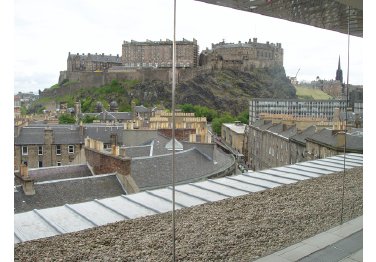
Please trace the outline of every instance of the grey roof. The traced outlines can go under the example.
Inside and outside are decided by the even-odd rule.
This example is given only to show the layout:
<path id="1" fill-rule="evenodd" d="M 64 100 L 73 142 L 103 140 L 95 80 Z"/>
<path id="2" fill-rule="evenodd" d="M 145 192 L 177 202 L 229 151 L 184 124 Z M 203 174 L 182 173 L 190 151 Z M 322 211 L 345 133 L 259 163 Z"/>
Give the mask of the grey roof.
<path id="1" fill-rule="evenodd" d="M 123 126 L 113 126 L 93 125 L 88 125 L 84 127 L 84 138 L 89 137 L 93 139 L 99 140 L 106 144 L 112 143 L 111 142 L 111 134 L 117 134 L 119 143 L 122 141 L 122 137 L 123 131 L 124 130 Z"/>
<path id="2" fill-rule="evenodd" d="M 36 192 L 35 195 L 25 195 L 21 187 L 17 186 L 17 192 L 14 192 L 14 205 L 15 213 L 26 212 L 35 209 L 40 209 L 54 207 L 69 204 L 79 203 L 96 199 L 106 198 L 120 195 L 125 193 L 115 175 L 110 175 L 92 176 L 88 177 L 76 178 L 39 182 L 35 183 L 34 186 Z"/>
<path id="3" fill-rule="evenodd" d="M 54 138 L 53 144 L 78 144 L 83 143 L 83 137 L 80 136 L 78 127 L 73 125 L 74 126 L 70 126 L 64 125 L 66 126 L 53 126 L 49 127 L 53 130 Z M 14 144 L 17 145 L 32 145 L 30 144 L 36 145 L 41 144 L 39 145 L 45 144 L 44 137 L 44 133 L 45 127 L 32 126 L 28 127 L 23 127 L 20 132 L 19 136 L 14 138 Z"/>
<path id="4" fill-rule="evenodd" d="M 95 113 L 83 113 L 83 116 L 87 115 L 96 117 L 100 120 L 110 121 L 114 120 L 115 121 L 119 121 L 132 120 L 132 113 L 128 112 L 115 112 L 103 111 L 105 112 Z"/>
<path id="5" fill-rule="evenodd" d="M 121 63 L 121 57 L 119 56 L 105 55 L 99 54 L 90 54 L 86 55 L 82 54 L 76 54 L 70 53 L 68 57 L 68 59 L 77 59 L 90 61 L 97 62 L 108 62 L 117 63 Z"/>
<path id="6" fill-rule="evenodd" d="M 151 145 L 147 145 L 143 146 L 139 146 L 125 147 L 126 153 L 127 156 L 133 158 L 137 157 L 141 157 L 150 156 L 151 151 L 152 147 Z"/>
<path id="7" fill-rule="evenodd" d="M 14 214 L 14 227 L 15 243 L 78 231 L 114 222 L 172 211 L 172 193 L 171 186 L 150 191 L 146 191 L 130 195 L 124 195 L 74 204 Z M 326 175 L 343 170 L 344 162 L 343 156 L 335 156 L 327 158 L 255 172 L 216 179 L 211 179 L 204 181 L 179 185 L 175 186 L 176 209 L 180 209 L 221 200 L 228 198 L 250 194 L 287 184 L 291 184 L 304 180 Z M 346 169 L 363 166 L 363 154 L 346 154 L 346 160 L 345 165 Z"/>
<path id="8" fill-rule="evenodd" d="M 230 155 L 226 155 L 217 150 L 216 153 L 215 161 L 212 160 L 195 148 L 189 149 L 175 153 L 176 173 L 176 182 L 179 183 L 201 179 L 209 176 L 222 168 L 229 168 L 233 163 L 233 159 Z M 172 161 L 172 153 L 163 155 L 148 157 L 133 158 L 131 164 L 131 173 L 133 178 L 140 189 L 154 188 L 168 185 L 171 183 Z"/>
<path id="9" fill-rule="evenodd" d="M 337 138 L 338 134 L 334 134 L 333 135 L 332 130 L 325 128 L 318 132 L 306 138 L 306 140 L 308 140 L 316 143 L 325 145 L 329 147 L 336 148 L 338 148 L 337 143 Z M 358 152 L 362 152 L 363 150 L 363 136 L 361 135 L 352 135 L 348 133 L 346 133 L 346 150 L 351 151 Z"/>
<path id="10" fill-rule="evenodd" d="M 288 128 L 284 130 L 285 126 L 285 125 L 281 123 L 279 124 L 275 124 L 266 129 L 267 130 L 274 133 L 278 134 L 283 137 L 288 138 L 296 134 L 297 131 L 296 126 L 288 126 Z"/>
<path id="11" fill-rule="evenodd" d="M 67 179 L 81 177 L 93 176 L 89 168 L 86 164 L 81 164 L 79 165 L 74 165 L 56 166 L 39 168 L 29 169 L 28 173 L 31 178 L 35 179 L 36 182 L 48 181 L 52 180 Z"/>
<path id="12" fill-rule="evenodd" d="M 259 120 L 261 121 L 257 121 L 251 126 L 253 126 L 261 130 L 265 130 L 271 128 L 269 127 L 273 126 L 273 123 L 271 121 L 267 121 Z"/>
<path id="13" fill-rule="evenodd" d="M 291 137 L 289 138 L 292 140 L 300 143 L 305 145 L 306 141 L 305 140 L 306 138 L 312 135 L 316 132 L 317 129 L 316 126 L 310 126 L 304 130 L 300 132 L 299 132 Z"/>
<path id="14" fill-rule="evenodd" d="M 142 105 L 140 106 L 136 106 L 134 107 L 135 111 L 136 112 L 140 113 L 151 112 L 152 110 Z"/>

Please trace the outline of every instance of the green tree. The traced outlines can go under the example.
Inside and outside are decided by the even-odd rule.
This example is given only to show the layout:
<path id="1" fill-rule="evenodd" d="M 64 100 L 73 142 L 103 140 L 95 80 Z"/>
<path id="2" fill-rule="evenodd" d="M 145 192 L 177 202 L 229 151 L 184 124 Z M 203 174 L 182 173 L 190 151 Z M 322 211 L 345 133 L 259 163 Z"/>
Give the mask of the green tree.
<path id="1" fill-rule="evenodd" d="M 242 122 L 244 124 L 248 124 L 249 122 L 249 111 L 247 110 L 245 110 L 236 117 L 237 120 Z"/>
<path id="2" fill-rule="evenodd" d="M 221 133 L 221 127 L 223 123 L 233 123 L 235 120 L 235 118 L 229 114 L 227 113 L 226 112 L 223 116 L 219 117 L 213 119 L 212 124 L 212 130 L 218 135 L 222 134 Z"/>
<path id="3" fill-rule="evenodd" d="M 76 123 L 76 121 L 74 117 L 69 114 L 64 114 L 60 115 L 58 119 L 59 119 L 59 124 L 72 124 Z"/>
<path id="4" fill-rule="evenodd" d="M 83 119 L 82 120 L 83 123 L 93 123 L 94 120 L 97 120 L 97 117 L 88 115 L 85 115 Z"/>

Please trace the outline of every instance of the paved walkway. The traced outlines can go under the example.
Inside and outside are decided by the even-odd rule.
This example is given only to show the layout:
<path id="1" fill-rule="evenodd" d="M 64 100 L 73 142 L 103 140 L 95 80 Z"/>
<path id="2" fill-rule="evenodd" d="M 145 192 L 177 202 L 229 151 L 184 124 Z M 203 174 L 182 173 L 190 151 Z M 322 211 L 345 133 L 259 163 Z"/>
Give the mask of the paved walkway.
<path id="1" fill-rule="evenodd" d="M 272 254 L 254 261 L 255 262 L 321 262 L 356 262 L 363 261 L 363 216 L 361 216 L 338 226 L 303 241 Z"/>

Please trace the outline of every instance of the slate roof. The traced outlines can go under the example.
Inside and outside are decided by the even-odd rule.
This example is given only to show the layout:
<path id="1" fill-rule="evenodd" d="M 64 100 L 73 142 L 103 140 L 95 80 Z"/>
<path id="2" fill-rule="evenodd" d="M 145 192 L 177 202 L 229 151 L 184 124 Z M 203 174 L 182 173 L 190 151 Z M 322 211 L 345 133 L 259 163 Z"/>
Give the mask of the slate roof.
<path id="1" fill-rule="evenodd" d="M 271 121 L 266 123 L 262 120 L 261 121 L 257 121 L 252 125 L 255 127 L 261 130 L 265 130 L 271 128 L 269 127 L 273 126 L 273 123 Z"/>
<path id="2" fill-rule="evenodd" d="M 142 106 L 136 106 L 134 107 L 135 111 L 135 112 L 142 113 L 151 112 L 151 109 L 144 107 L 146 106 L 140 105 Z"/>
<path id="3" fill-rule="evenodd" d="M 25 195 L 21 187 L 17 187 L 17 192 L 14 192 L 14 212 L 17 213 L 29 211 L 36 209 L 40 209 L 76 203 L 117 196 L 125 194 L 115 174 L 110 175 L 92 176 L 88 177 L 58 180 L 35 183 L 34 186 L 36 192 L 35 195 L 29 196 Z"/>
<path id="4" fill-rule="evenodd" d="M 151 145 L 144 145 L 146 146 L 141 146 L 125 147 L 126 153 L 127 156 L 132 158 L 137 157 L 139 157 L 150 156 L 150 152 L 152 147 Z"/>
<path id="5" fill-rule="evenodd" d="M 83 60 L 97 62 L 107 62 L 118 63 L 122 63 L 121 61 L 121 57 L 119 56 L 105 55 L 99 54 L 92 54 L 88 55 L 80 54 L 74 54 L 70 53 L 68 56 L 68 59 L 75 59 L 80 58 L 78 59 Z"/>
<path id="6" fill-rule="evenodd" d="M 290 126 L 285 130 L 283 130 L 284 126 L 284 125 L 280 123 L 280 124 L 273 125 L 266 129 L 269 131 L 273 133 L 275 133 L 287 138 L 288 138 L 296 134 L 296 127 L 294 126 Z"/>
<path id="7" fill-rule="evenodd" d="M 292 140 L 305 145 L 306 141 L 305 140 L 306 138 L 312 135 L 316 132 L 316 126 L 309 126 L 309 127 L 302 131 L 296 134 L 289 138 Z"/>
<path id="8" fill-rule="evenodd" d="M 48 181 L 55 180 L 75 178 L 92 176 L 92 174 L 89 168 L 86 164 L 81 164 L 79 165 L 74 165 L 58 166 L 47 167 L 41 168 L 29 169 L 28 173 L 30 177 L 35 179 L 36 182 Z"/>
<path id="9" fill-rule="evenodd" d="M 14 227 L 15 243 L 73 232 L 103 225 L 110 223 L 171 211 L 172 191 L 171 186 L 150 191 L 145 191 L 134 194 L 117 196 L 97 201 L 90 201 L 82 203 L 20 213 L 14 215 Z M 344 163 L 343 155 L 326 158 L 268 169 L 257 172 L 245 173 L 238 175 L 180 185 L 176 185 L 176 208 L 179 209 L 213 202 L 228 198 L 241 196 L 271 189 L 280 186 L 331 174 L 335 172 L 343 171 Z M 346 154 L 345 168 L 349 171 L 353 168 L 363 166 L 363 154 Z"/>
<path id="10" fill-rule="evenodd" d="M 54 139 L 53 144 L 83 144 L 83 137 L 80 136 L 79 132 L 79 128 L 76 126 L 64 126 L 60 127 L 50 127 L 54 133 Z M 25 127 L 21 129 L 19 136 L 14 138 L 14 145 L 29 145 L 31 144 L 36 145 L 41 144 L 39 145 L 45 144 L 44 139 L 44 133 L 45 127 L 29 126 L 31 127 Z"/>
<path id="11" fill-rule="evenodd" d="M 119 143 L 121 140 L 122 142 L 122 138 L 123 130 L 124 130 L 123 126 L 114 126 L 94 125 L 88 125 L 84 127 L 84 138 L 89 137 L 93 139 L 102 141 L 103 143 L 107 144 L 111 143 L 111 139 L 110 138 L 112 133 L 113 133 L 117 134 Z"/>
<path id="12" fill-rule="evenodd" d="M 339 134 L 332 134 L 332 130 L 330 129 L 325 128 L 314 134 L 308 137 L 307 136 L 307 140 L 333 148 L 338 148 L 337 143 L 337 135 Z M 346 147 L 347 151 L 356 152 L 362 152 L 363 150 L 363 136 L 357 135 L 352 135 L 348 133 L 346 133 Z"/>
<path id="13" fill-rule="evenodd" d="M 198 180 L 206 177 L 213 173 L 226 167 L 230 167 L 233 162 L 233 158 L 229 155 L 216 151 L 216 162 L 214 162 L 195 148 L 191 149 L 182 151 L 175 153 L 176 173 L 176 183 L 186 183 L 190 181 Z M 170 154 L 149 157 L 133 158 L 131 164 L 131 173 L 134 180 L 141 190 L 166 186 L 171 184 L 172 162 L 172 155 Z"/>

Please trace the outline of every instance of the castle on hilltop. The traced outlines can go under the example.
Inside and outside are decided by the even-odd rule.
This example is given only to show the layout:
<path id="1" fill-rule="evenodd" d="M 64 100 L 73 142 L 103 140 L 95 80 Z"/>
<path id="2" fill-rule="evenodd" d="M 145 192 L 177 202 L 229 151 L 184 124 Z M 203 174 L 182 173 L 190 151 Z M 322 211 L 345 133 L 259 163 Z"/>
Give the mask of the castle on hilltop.
<path id="1" fill-rule="evenodd" d="M 200 54 L 199 65 L 208 69 L 236 69 L 244 71 L 248 71 L 253 68 L 259 68 L 277 66 L 283 66 L 283 50 L 280 42 L 276 44 L 267 42 L 265 43 L 257 43 L 257 38 L 253 38 L 253 42 L 250 38 L 248 42 L 242 43 L 240 41 L 236 44 L 232 43 L 226 43 L 223 41 L 217 44 L 212 44 L 212 50 L 207 49 Z"/>
<path id="2" fill-rule="evenodd" d="M 201 52 L 200 57 L 198 54 L 199 47 L 195 38 L 191 41 L 184 39 L 180 41 L 176 41 L 176 68 L 193 68 L 200 67 L 204 69 L 238 69 L 243 71 L 247 71 L 253 68 L 268 67 L 278 65 L 283 67 L 283 50 L 280 43 L 258 43 L 256 38 L 244 43 L 239 42 L 238 44 L 221 42 L 216 44 L 212 44 L 212 50 L 207 49 Z M 155 41 L 147 40 L 144 42 L 139 42 L 134 40 L 128 41 L 124 41 L 122 45 L 122 57 L 116 56 L 100 54 L 71 54 L 69 51 L 67 62 L 67 72 L 92 72 L 97 71 L 108 72 L 125 71 L 129 69 L 168 69 L 172 68 L 172 48 L 173 42 L 168 39 L 165 40 Z"/>
<path id="3" fill-rule="evenodd" d="M 147 40 L 143 42 L 133 40 L 129 41 L 123 41 L 122 48 L 122 55 L 90 54 L 76 54 L 69 52 L 67 60 L 67 69 L 60 72 L 59 81 L 60 85 L 69 84 L 71 90 L 76 88 L 97 87 L 111 83 L 114 80 L 129 80 L 152 81 L 156 80 L 166 82 L 172 81 L 172 53 L 173 41 L 167 39 L 156 41 Z M 278 66 L 283 66 L 283 50 L 280 43 L 275 44 L 267 42 L 265 43 L 258 43 L 256 38 L 244 43 L 239 42 L 238 44 L 221 42 L 216 44 L 212 44 L 212 48 L 204 50 L 199 56 L 199 47 L 196 39 L 191 40 L 184 39 L 176 42 L 176 66 L 177 82 L 190 80 L 204 71 L 208 71 L 226 69 L 234 69 L 242 71 L 249 71 L 255 68 L 260 68 Z M 54 92 L 65 92 L 63 90 L 54 90 Z"/>

